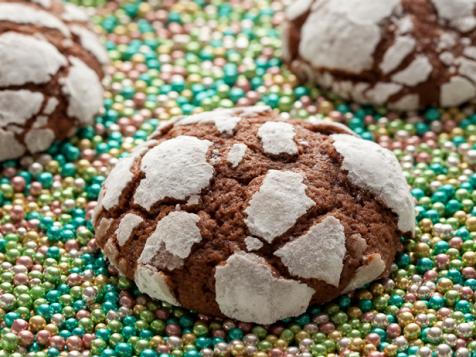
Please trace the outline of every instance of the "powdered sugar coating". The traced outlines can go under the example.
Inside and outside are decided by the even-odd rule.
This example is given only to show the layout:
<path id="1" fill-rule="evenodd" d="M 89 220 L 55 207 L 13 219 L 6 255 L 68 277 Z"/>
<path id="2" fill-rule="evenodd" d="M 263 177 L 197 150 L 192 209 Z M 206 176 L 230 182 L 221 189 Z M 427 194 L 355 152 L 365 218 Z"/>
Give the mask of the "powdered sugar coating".
<path id="1" fill-rule="evenodd" d="M 134 195 L 134 202 L 146 209 L 150 209 L 154 204 L 166 198 L 170 198 L 178 200 L 184 200 L 191 195 L 198 194 L 208 186 L 214 172 L 213 168 L 207 161 L 206 156 L 209 148 L 212 143 L 207 140 L 202 140 L 189 136 L 180 136 L 161 143 L 146 153 L 141 162 L 141 169 L 145 175 L 138 186 Z"/>
<path id="2" fill-rule="evenodd" d="M 254 322 L 262 324 L 270 324 L 285 317 L 296 316 L 304 312 L 309 304 L 311 298 L 314 293 L 313 289 L 306 285 L 297 281 L 274 276 L 271 268 L 264 259 L 254 254 L 238 252 L 228 258 L 225 264 L 216 268 L 215 278 L 216 300 L 220 309 L 226 316 L 246 322 Z"/>
<path id="3" fill-rule="evenodd" d="M 344 228 L 338 219 L 329 215 L 321 222 L 313 226 L 303 235 L 287 243 L 281 248 L 274 252 L 288 269 L 291 275 L 303 278 L 320 279 L 331 285 L 335 286 L 339 286 L 340 277 L 343 267 L 343 260 L 346 252 Z"/>
<path id="4" fill-rule="evenodd" d="M 376 143 L 364 140 L 349 135 L 341 134 L 335 134 L 331 136 L 336 149 L 343 157 L 342 168 L 347 170 L 350 181 L 354 184 L 369 190 L 388 207 L 398 215 L 398 227 L 403 232 L 414 232 L 415 228 L 415 215 L 413 199 L 408 189 L 408 185 L 398 162 L 393 153 L 383 148 Z"/>
<path id="5" fill-rule="evenodd" d="M 96 73 L 82 61 L 78 58 L 74 57 L 70 57 L 71 67 L 62 87 L 63 93 L 69 97 L 69 103 L 67 111 L 68 115 L 78 120 L 82 125 L 86 125 L 92 123 L 94 116 L 98 111 L 102 105 L 103 89 L 100 81 Z"/>
<path id="6" fill-rule="evenodd" d="M 476 88 L 470 81 L 463 77 L 458 76 L 450 79 L 450 81 L 444 84 L 441 89 L 441 104 L 444 106 L 456 106 L 461 104 L 472 98 L 476 95 Z"/>
<path id="7" fill-rule="evenodd" d="M 10 131 L 6 131 L 0 128 L 0 161 L 12 158 L 13 157 L 18 157 L 22 155 L 25 151 L 25 147 L 15 138 L 15 134 Z"/>
<path id="8" fill-rule="evenodd" d="M 201 241 L 202 237 L 199 229 L 197 225 L 199 220 L 198 215 L 181 211 L 176 211 L 169 214 L 159 221 L 156 228 L 147 240 L 143 250 L 139 258 L 138 262 L 144 264 L 151 264 L 158 253 L 165 248 L 168 253 L 182 260 L 188 257 L 191 251 L 193 244 Z"/>
<path id="9" fill-rule="evenodd" d="M 59 103 L 58 99 L 54 97 L 50 97 L 48 100 L 46 105 L 44 109 L 43 110 L 43 114 L 48 115 L 49 115 L 54 112 L 54 111 L 57 107 Z"/>
<path id="10" fill-rule="evenodd" d="M 9 124 L 24 125 L 28 119 L 32 117 L 39 112 L 44 99 L 44 95 L 38 92 L 34 92 L 27 90 L 4 90 L 0 92 L 0 127 L 4 127 Z"/>
<path id="11" fill-rule="evenodd" d="M 409 36 L 403 36 L 397 38 L 392 46 L 386 51 L 380 66 L 381 71 L 386 74 L 390 72 L 399 66 L 406 56 L 408 56 L 414 49 L 416 45 L 415 39 Z"/>
<path id="12" fill-rule="evenodd" d="M 84 48 L 95 56 L 99 63 L 103 65 L 108 64 L 108 54 L 102 45 L 99 41 L 98 37 L 92 32 L 83 26 L 75 25 L 71 25 L 70 28 L 71 32 L 79 37 L 80 43 Z"/>
<path id="13" fill-rule="evenodd" d="M 367 284 L 376 279 L 385 271 L 385 263 L 377 252 L 366 257 L 364 265 L 360 266 L 356 271 L 354 276 L 352 279 L 343 291 L 345 293 L 356 289 L 362 287 Z"/>
<path id="14" fill-rule="evenodd" d="M 247 148 L 246 144 L 240 143 L 236 143 L 238 144 L 233 144 L 233 145 L 230 149 L 227 156 L 227 160 L 231 165 L 232 168 L 236 168 L 239 165 L 243 158 L 246 152 Z"/>
<path id="15" fill-rule="evenodd" d="M 168 280 L 166 274 L 160 271 L 158 271 L 150 265 L 145 265 L 139 264 L 136 271 L 135 275 L 135 279 L 136 284 L 140 291 L 147 294 L 152 297 L 169 303 L 176 306 L 180 306 L 180 304 L 177 300 L 172 290 L 168 284 Z"/>
<path id="16" fill-rule="evenodd" d="M 143 218 L 140 216 L 133 213 L 128 213 L 121 219 L 116 232 L 117 241 L 119 246 L 122 246 L 127 243 L 134 229 L 143 222 Z"/>
<path id="17" fill-rule="evenodd" d="M 345 125 L 341 123 L 323 119 L 311 118 L 306 121 L 312 124 L 315 131 L 327 134 L 340 133 L 352 135 L 357 135 Z"/>
<path id="18" fill-rule="evenodd" d="M 229 135 L 233 134 L 233 132 L 236 126 L 241 119 L 239 116 L 237 116 L 233 110 L 229 109 L 227 110 L 219 109 L 209 112 L 201 113 L 192 115 L 182 119 L 177 122 L 177 124 L 182 125 L 189 125 L 198 123 L 207 124 L 214 124 L 220 133 L 224 133 Z"/>
<path id="19" fill-rule="evenodd" d="M 249 236 L 245 238 L 245 242 L 246 248 L 248 251 L 253 251 L 258 250 L 262 248 L 264 244 L 257 238 L 250 236 Z"/>
<path id="20" fill-rule="evenodd" d="M 5 87 L 15 85 L 22 85 L 28 83 L 32 83 L 39 84 L 48 82 L 51 78 L 62 66 L 66 65 L 66 59 L 53 45 L 46 41 L 30 36 L 12 32 L 7 32 L 0 35 L 0 51 L 2 54 L 0 57 L 0 87 Z M 0 14 L 1 12 L 1 5 L 7 4 L 0 4 Z M 34 57 L 31 53 L 35 53 Z"/>
<path id="21" fill-rule="evenodd" d="M 29 24 L 47 28 L 57 30 L 67 37 L 70 37 L 70 31 L 66 25 L 56 17 L 46 11 L 35 9 L 27 5 L 16 3 L 0 3 L 0 21 L 11 22 L 21 24 Z"/>
<path id="22" fill-rule="evenodd" d="M 82 9 L 75 5 L 70 3 L 66 3 L 64 7 L 64 11 L 62 15 L 62 19 L 66 21 L 85 22 L 89 21 L 88 20 L 88 15 Z"/>
<path id="23" fill-rule="evenodd" d="M 263 124 L 258 130 L 258 136 L 261 140 L 264 152 L 271 155 L 275 155 L 286 154 L 293 155 L 297 154 L 298 150 L 297 146 L 294 140 L 295 134 L 295 129 L 293 125 L 285 122 L 272 122 L 270 121 Z"/>
<path id="24" fill-rule="evenodd" d="M 243 107 L 232 109 L 217 109 L 212 111 L 200 113 L 177 119 L 173 124 L 180 125 L 207 124 L 214 124 L 218 131 L 223 134 L 233 135 L 236 126 L 242 118 L 250 117 L 272 111 L 268 106 L 255 106 L 253 107 Z M 164 124 L 168 126 L 168 123 Z"/>
<path id="25" fill-rule="evenodd" d="M 414 86 L 418 84 L 427 80 L 431 73 L 433 68 L 428 58 L 424 56 L 417 56 L 412 62 L 411 64 L 401 71 L 395 74 L 392 78 L 395 82 L 401 83 L 410 86 Z"/>
<path id="26" fill-rule="evenodd" d="M 55 138 L 55 134 L 51 129 L 47 128 L 41 129 L 31 129 L 26 133 L 24 141 L 26 145 L 29 152 L 34 153 L 40 152 L 48 149 L 53 142 Z"/>
<path id="27" fill-rule="evenodd" d="M 251 234 L 262 238 L 269 243 L 292 227 L 298 218 L 305 214 L 308 209 L 315 205 L 315 202 L 306 195 L 306 186 L 303 182 L 304 178 L 302 174 L 296 172 L 288 171 L 269 170 L 266 175 L 258 191 L 253 195 L 245 212 L 247 216 L 245 222 Z"/>
<path id="28" fill-rule="evenodd" d="M 476 19 L 474 15 L 476 0 L 454 0 L 450 1 L 444 0 L 431 0 L 441 18 L 449 22 L 450 25 L 453 26 L 459 30 L 465 32 L 473 30 L 476 26 Z"/>
<path id="29" fill-rule="evenodd" d="M 36 3 L 42 6 L 42 7 L 49 8 L 51 5 L 51 0 L 30 0 L 34 3 Z"/>
<path id="30" fill-rule="evenodd" d="M 115 167 L 111 171 L 105 181 L 101 192 L 100 199 L 98 199 L 98 208 L 103 207 L 107 210 L 111 209 L 119 203 L 119 200 L 123 191 L 131 181 L 134 176 L 134 174 L 130 171 L 136 159 L 144 153 L 149 145 L 154 143 L 151 140 L 137 147 L 129 156 L 118 161 Z"/>
<path id="31" fill-rule="evenodd" d="M 291 3 L 286 10 L 286 16 L 291 20 L 293 20 L 304 14 L 310 7 L 313 1 L 314 0 L 296 0 L 292 2 Z"/>

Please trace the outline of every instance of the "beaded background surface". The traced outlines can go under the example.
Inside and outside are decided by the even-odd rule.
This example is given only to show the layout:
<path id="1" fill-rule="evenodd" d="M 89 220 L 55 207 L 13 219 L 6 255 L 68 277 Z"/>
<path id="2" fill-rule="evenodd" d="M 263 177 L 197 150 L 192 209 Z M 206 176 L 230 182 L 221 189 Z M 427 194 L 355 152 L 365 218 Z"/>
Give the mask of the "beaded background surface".
<path id="1" fill-rule="evenodd" d="M 476 172 L 476 116 L 474 106 L 447 110 L 433 108 L 403 117 L 380 108 L 358 107 L 341 102 L 313 87 L 300 85 L 280 60 L 280 27 L 284 2 L 268 0 L 124 1 L 97 2 L 90 0 L 81 3 L 88 6 L 98 30 L 103 36 L 111 59 L 103 110 L 95 126 L 83 129 L 72 139 L 55 145 L 45 154 L 2 163 L 0 167 L 0 356 L 93 356 L 188 357 L 224 355 L 266 357 L 339 355 L 356 356 L 476 356 Z M 404 241 L 405 251 L 396 259 L 390 279 L 376 282 L 350 296 L 343 296 L 324 306 L 313 307 L 306 314 L 267 327 L 212 319 L 152 300 L 140 294 L 132 282 L 116 274 L 95 245 L 90 217 L 102 182 L 115 162 L 148 136 L 160 122 L 175 116 L 216 108 L 263 103 L 297 118 L 322 117 L 348 124 L 358 135 L 392 149 L 401 162 L 417 203 L 418 227 L 415 239 Z"/>

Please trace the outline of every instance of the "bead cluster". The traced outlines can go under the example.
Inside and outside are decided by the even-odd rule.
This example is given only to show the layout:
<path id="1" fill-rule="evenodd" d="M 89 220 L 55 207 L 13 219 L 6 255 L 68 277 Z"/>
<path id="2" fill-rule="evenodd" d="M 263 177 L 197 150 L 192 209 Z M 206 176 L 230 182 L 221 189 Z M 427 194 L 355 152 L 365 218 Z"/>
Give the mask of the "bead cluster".
<path id="1" fill-rule="evenodd" d="M 103 110 L 95 126 L 85 128 L 69 141 L 56 144 L 45 154 L 2 163 L 0 174 L 0 356 L 73 356 L 207 357 L 231 355 L 260 357 L 341 355 L 394 356 L 474 356 L 476 352 L 476 206 L 476 118 L 472 107 L 444 110 L 434 108 L 402 118 L 381 108 L 356 107 L 325 96 L 315 88 L 301 85 L 281 63 L 279 25 L 283 17 L 283 4 L 276 0 L 210 1 L 160 1 L 97 2 L 89 0 L 83 4 L 98 6 L 93 19 L 104 36 L 111 60 Z M 358 134 L 393 150 L 401 162 L 417 203 L 418 230 L 415 239 L 402 240 L 404 251 L 396 260 L 390 279 L 374 283 L 350 296 L 343 296 L 329 304 L 312 308 L 304 315 L 266 327 L 228 321 L 218 321 L 150 299 L 140 294 L 131 282 L 117 274 L 107 263 L 95 243 L 90 219 L 102 182 L 117 160 L 154 131 L 160 121 L 176 116 L 215 108 L 264 103 L 297 118 L 324 117 L 347 124 Z"/>

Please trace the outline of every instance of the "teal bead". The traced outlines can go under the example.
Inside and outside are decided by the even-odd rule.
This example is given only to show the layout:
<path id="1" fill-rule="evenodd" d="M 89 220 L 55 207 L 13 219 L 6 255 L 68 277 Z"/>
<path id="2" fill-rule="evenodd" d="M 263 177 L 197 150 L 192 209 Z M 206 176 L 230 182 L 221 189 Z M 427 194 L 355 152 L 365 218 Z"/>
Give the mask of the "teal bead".
<path id="1" fill-rule="evenodd" d="M 121 357 L 127 357 L 132 356 L 133 352 L 133 348 L 132 347 L 129 343 L 120 342 L 116 344 L 115 349 L 114 349 L 118 356 Z"/>
<path id="2" fill-rule="evenodd" d="M 198 337 L 195 341 L 195 345 L 200 349 L 206 348 L 210 347 L 212 343 L 210 339 L 206 337 Z"/>
<path id="3" fill-rule="evenodd" d="M 242 330 L 238 328 L 233 328 L 228 331 L 228 336 L 229 340 L 240 340 L 243 336 L 244 334 Z"/>
<path id="4" fill-rule="evenodd" d="M 459 270 L 455 269 L 451 269 L 448 271 L 447 278 L 449 278 L 453 283 L 457 284 L 461 284 L 463 282 L 462 275 Z"/>
<path id="5" fill-rule="evenodd" d="M 346 309 L 347 308 L 351 305 L 351 301 L 350 297 L 346 295 L 342 295 L 338 300 L 339 307 L 342 309 Z"/>
<path id="6" fill-rule="evenodd" d="M 70 163 L 65 163 L 61 169 L 61 175 L 64 177 L 73 177 L 76 173 L 76 168 L 74 164 Z"/>
<path id="7" fill-rule="evenodd" d="M 122 330 L 122 335 L 127 339 L 128 339 L 132 336 L 136 336 L 137 331 L 136 330 L 133 326 L 125 326 Z"/>
<path id="8" fill-rule="evenodd" d="M 359 302 L 359 306 L 362 311 L 366 312 L 371 310 L 373 306 L 372 300 L 366 299 L 364 299 Z"/>
<path id="9" fill-rule="evenodd" d="M 403 306 L 404 300 L 401 296 L 397 295 L 392 295 L 389 300 L 389 304 L 392 305 L 399 307 Z"/>
<path id="10" fill-rule="evenodd" d="M 302 327 L 303 327 L 311 322 L 311 319 L 309 315 L 305 314 L 298 316 L 295 320 L 296 323 Z"/>
<path id="11" fill-rule="evenodd" d="M 434 266 L 434 265 L 433 261 L 429 258 L 422 258 L 417 261 L 417 270 L 419 273 L 423 273 L 433 268 Z"/>
<path id="12" fill-rule="evenodd" d="M 464 282 L 464 285 L 469 287 L 472 288 L 473 291 L 476 291 L 476 279 L 472 278 L 467 280 Z"/>
<path id="13" fill-rule="evenodd" d="M 429 299 L 428 303 L 429 307 L 433 309 L 438 309 L 445 306 L 445 298 L 441 296 L 437 295 L 434 295 Z"/>
<path id="14" fill-rule="evenodd" d="M 415 124 L 416 134 L 420 136 L 423 135 L 430 130 L 430 129 L 429 125 L 423 122 L 419 122 Z"/>
<path id="15" fill-rule="evenodd" d="M 436 254 L 445 253 L 449 248 L 449 243 L 445 241 L 440 241 L 435 244 L 434 249 L 433 251 L 436 256 Z"/>
<path id="16" fill-rule="evenodd" d="M 441 117 L 441 113 L 439 109 L 435 108 L 430 108 L 426 110 L 424 114 L 425 118 L 430 121 L 436 121 L 440 119 Z"/>
<path id="17" fill-rule="evenodd" d="M 201 355 L 201 353 L 195 350 L 189 350 L 184 353 L 184 357 L 200 357 Z"/>
<path id="18" fill-rule="evenodd" d="M 108 348 L 107 348 L 103 350 L 101 354 L 101 357 L 116 357 L 116 353 L 115 350 Z M 119 355 L 118 352 L 117 355 Z"/>
<path id="19" fill-rule="evenodd" d="M 42 172 L 38 177 L 38 182 L 41 183 L 42 187 L 45 188 L 51 188 L 53 181 L 53 176 L 51 173 L 47 172 Z"/>
<path id="20" fill-rule="evenodd" d="M 52 347 L 50 347 L 47 352 L 47 356 L 50 357 L 55 357 L 60 355 L 60 351 L 56 348 Z"/>
<path id="21" fill-rule="evenodd" d="M 372 328 L 372 333 L 378 334 L 382 342 L 387 340 L 387 334 L 385 330 L 381 328 L 374 328 L 373 330 Z"/>
<path id="22" fill-rule="evenodd" d="M 159 354 L 155 351 L 151 349 L 146 349 L 142 351 L 139 356 L 142 357 L 159 357 Z"/>
<path id="23" fill-rule="evenodd" d="M 108 329 L 103 329 L 105 328 L 96 330 L 95 334 L 97 338 L 99 338 L 107 342 L 108 341 L 111 334 L 111 331 Z"/>
<path id="24" fill-rule="evenodd" d="M 445 210 L 447 215 L 452 215 L 457 212 L 457 211 L 462 209 L 462 206 L 460 202 L 456 200 L 453 199 L 449 201 L 446 206 L 446 210 Z"/>
<path id="25" fill-rule="evenodd" d="M 9 313 L 5 314 L 4 319 L 5 324 L 7 327 L 11 327 L 11 326 L 15 320 L 20 318 L 19 314 L 18 314 L 15 312 L 7 312 Z"/>
<path id="26" fill-rule="evenodd" d="M 472 307 L 470 303 L 466 300 L 460 300 L 456 302 L 455 306 L 455 310 L 460 311 L 464 313 L 469 313 L 472 309 Z"/>

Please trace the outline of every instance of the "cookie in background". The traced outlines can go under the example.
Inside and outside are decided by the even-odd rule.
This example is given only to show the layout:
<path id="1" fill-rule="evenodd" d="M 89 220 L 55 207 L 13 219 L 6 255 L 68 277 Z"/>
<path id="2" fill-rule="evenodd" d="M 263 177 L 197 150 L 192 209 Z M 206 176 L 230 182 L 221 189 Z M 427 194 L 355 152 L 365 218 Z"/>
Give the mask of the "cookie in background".
<path id="1" fill-rule="evenodd" d="M 108 56 L 97 36 L 89 25 L 87 14 L 78 7 L 55 0 L 17 1 L 0 0 L 0 160 L 12 159 L 46 150 L 56 139 L 63 139 L 74 134 L 77 128 L 92 124 L 94 117 L 102 106 L 103 91 L 101 80 L 104 76 L 104 67 L 108 61 Z"/>

